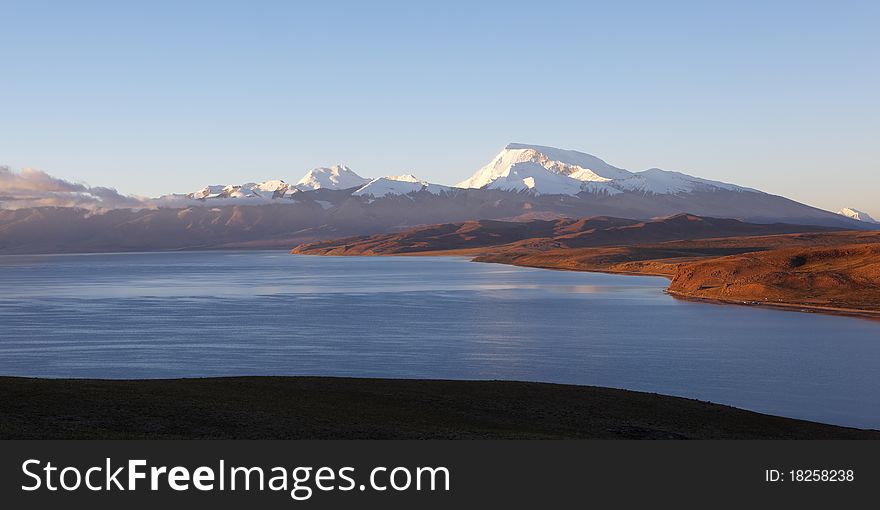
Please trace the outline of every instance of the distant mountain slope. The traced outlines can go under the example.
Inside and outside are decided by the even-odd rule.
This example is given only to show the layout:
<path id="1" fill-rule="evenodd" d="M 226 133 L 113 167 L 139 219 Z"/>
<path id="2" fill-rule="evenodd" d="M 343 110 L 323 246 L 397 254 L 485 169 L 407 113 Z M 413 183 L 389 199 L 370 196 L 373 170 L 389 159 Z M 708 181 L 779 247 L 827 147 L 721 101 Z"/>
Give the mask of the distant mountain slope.
<path id="1" fill-rule="evenodd" d="M 826 227 L 782 224 L 752 224 L 729 219 L 707 218 L 681 213 L 671 217 L 647 221 L 607 217 L 595 217 L 578 219 L 540 220 L 525 222 L 475 221 L 419 227 L 399 233 L 353 237 L 302 244 L 291 250 L 295 254 L 342 255 L 382 255 L 468 249 L 505 245 L 507 249 L 533 249 L 541 250 L 639 244 L 678 240 L 687 240 L 722 237 L 771 235 L 834 230 Z"/>
<path id="2" fill-rule="evenodd" d="M 405 195 L 391 195 L 378 198 L 370 196 L 353 196 L 351 190 L 319 189 L 296 193 L 295 198 L 258 205 L 230 205 L 222 201 L 213 206 L 164 207 L 148 209 L 116 209 L 105 211 L 64 207 L 47 207 L 0 210 L 0 253 L 43 253 L 238 248 L 288 248 L 302 243 L 349 236 L 403 231 L 421 225 L 463 222 L 478 219 L 518 220 L 522 219 L 601 216 L 644 220 L 652 217 L 673 215 L 692 206 L 697 216 L 726 216 L 762 223 L 812 224 L 845 228 L 868 229 L 878 226 L 813 209 L 779 197 L 771 202 L 757 198 L 772 196 L 746 193 L 731 197 L 734 192 L 692 193 L 687 201 L 673 195 L 659 195 L 659 199 L 648 202 L 599 197 L 589 201 L 574 197 L 535 196 L 492 190 L 462 190 L 437 194 L 424 190 Z M 750 212 L 762 213 L 759 217 L 751 216 Z"/>

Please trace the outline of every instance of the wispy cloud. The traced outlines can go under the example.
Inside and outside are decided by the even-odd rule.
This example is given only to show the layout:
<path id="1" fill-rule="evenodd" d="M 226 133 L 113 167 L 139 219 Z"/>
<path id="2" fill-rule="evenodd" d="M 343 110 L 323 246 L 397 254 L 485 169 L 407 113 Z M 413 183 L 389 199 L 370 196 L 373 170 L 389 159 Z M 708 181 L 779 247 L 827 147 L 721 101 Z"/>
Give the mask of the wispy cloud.
<path id="1" fill-rule="evenodd" d="M 138 208 L 151 206 L 146 202 L 139 198 L 122 195 L 114 189 L 103 187 L 92 187 L 82 184 L 74 183 L 54 177 L 43 171 L 27 168 L 17 173 L 8 167 L 0 166 L 0 208 L 11 209 L 46 206 L 67 207 L 79 207 L 91 209 Z"/>

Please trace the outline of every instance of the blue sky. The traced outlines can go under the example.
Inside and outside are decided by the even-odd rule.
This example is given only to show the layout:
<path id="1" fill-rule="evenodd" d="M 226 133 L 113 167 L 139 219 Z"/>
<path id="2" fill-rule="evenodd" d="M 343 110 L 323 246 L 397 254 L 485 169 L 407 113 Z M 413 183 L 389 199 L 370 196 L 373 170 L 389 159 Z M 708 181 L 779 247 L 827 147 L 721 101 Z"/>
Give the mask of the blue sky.
<path id="1" fill-rule="evenodd" d="M 60 177 L 144 195 L 193 190 L 204 185 L 279 178 L 296 181 L 309 168 L 345 162 L 365 176 L 409 172 L 442 184 L 464 179 L 512 140 L 582 150 L 634 171 L 655 166 L 750 186 L 830 209 L 851 206 L 880 215 L 880 2 L 480 2 L 307 2 L 57 2 L 0 0 L 0 115 L 0 164 L 41 169 Z"/>

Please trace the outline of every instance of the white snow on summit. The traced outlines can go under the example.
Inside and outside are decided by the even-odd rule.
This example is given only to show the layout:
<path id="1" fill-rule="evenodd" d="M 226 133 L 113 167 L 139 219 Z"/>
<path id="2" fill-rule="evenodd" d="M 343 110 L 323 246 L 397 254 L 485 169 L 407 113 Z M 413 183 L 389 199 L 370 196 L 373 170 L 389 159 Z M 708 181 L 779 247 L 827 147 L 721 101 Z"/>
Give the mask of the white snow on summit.
<path id="1" fill-rule="evenodd" d="M 205 187 L 198 191 L 187 194 L 186 196 L 190 198 L 196 199 L 219 198 L 224 191 L 227 185 L 210 185 Z"/>
<path id="2" fill-rule="evenodd" d="M 544 194 L 577 195 L 589 185 L 590 191 L 616 194 L 621 192 L 607 185 L 607 181 L 583 181 L 561 174 L 548 171 L 545 167 L 535 161 L 524 161 L 512 164 L 501 174 L 488 181 L 482 188 L 521 192 L 532 192 Z"/>
<path id="3" fill-rule="evenodd" d="M 450 191 L 451 187 L 429 183 L 410 174 L 406 174 L 395 176 L 386 176 L 374 179 L 354 192 L 353 195 L 358 196 L 363 196 L 384 197 L 390 195 L 404 195 L 425 190 L 434 194 Z"/>
<path id="4" fill-rule="evenodd" d="M 756 190 L 722 182 L 709 180 L 691 176 L 680 172 L 668 171 L 656 168 L 635 173 L 632 178 L 613 182 L 615 187 L 622 190 L 656 194 L 670 194 L 687 193 L 697 191 L 712 191 L 717 190 L 758 192 Z"/>
<path id="5" fill-rule="evenodd" d="M 282 198 L 291 200 L 295 194 L 304 191 L 323 189 L 330 189 L 335 190 L 357 188 L 371 181 L 361 177 L 348 167 L 343 165 L 338 165 L 332 167 L 311 169 L 296 185 L 289 184 L 283 180 L 269 180 L 258 183 L 249 183 L 238 185 L 210 185 L 195 192 L 183 195 L 167 195 L 157 200 L 169 203 L 182 200 L 210 200 L 214 203 L 218 203 L 223 199 L 237 199 L 236 202 L 245 200 L 249 203 L 260 203 Z"/>
<path id="6" fill-rule="evenodd" d="M 357 174 L 350 168 L 344 165 L 337 165 L 332 167 L 328 167 L 316 168 L 308 172 L 296 185 L 300 190 L 329 189 L 347 189 L 362 186 L 370 181 L 370 179 L 364 178 Z"/>
<path id="7" fill-rule="evenodd" d="M 318 190 L 353 190 L 352 196 L 379 198 L 397 195 L 409 195 L 424 191 L 440 196 L 461 188 L 476 188 L 542 195 L 575 195 L 588 194 L 610 196 L 625 194 L 668 195 L 710 191 L 760 192 L 751 189 L 655 168 L 639 172 L 632 172 L 609 164 L 597 157 L 586 153 L 543 146 L 513 143 L 508 145 L 488 164 L 481 168 L 468 179 L 452 187 L 427 182 L 409 174 L 368 179 L 362 177 L 345 165 L 312 169 L 293 186 L 280 179 L 239 185 L 213 185 L 185 195 L 167 195 L 154 201 L 158 203 L 173 203 L 189 200 L 210 201 L 216 204 L 226 203 L 224 199 L 235 199 L 233 203 L 264 203 L 279 199 L 292 199 L 296 193 Z"/>
<path id="8" fill-rule="evenodd" d="M 214 185 L 208 186 L 198 191 L 185 195 L 186 198 L 199 200 L 229 198 L 239 199 L 243 198 L 247 199 L 268 200 L 276 198 L 288 198 L 300 190 L 293 187 L 281 180 L 271 180 L 258 183 L 248 183 L 240 185 Z"/>
<path id="9" fill-rule="evenodd" d="M 837 212 L 839 214 L 849 218 L 869 223 L 880 223 L 868 214 L 862 211 L 856 209 L 850 208 L 844 208 Z"/>
<path id="10" fill-rule="evenodd" d="M 281 190 L 285 190 L 289 188 L 289 185 L 285 181 L 281 180 L 269 180 L 255 185 L 255 189 L 260 191 L 272 193 Z"/>
<path id="11" fill-rule="evenodd" d="M 513 166 L 523 163 L 533 163 L 542 167 L 547 172 L 564 176 L 576 181 L 606 182 L 615 179 L 622 179 L 632 176 L 630 172 L 612 166 L 594 156 L 576 151 L 562 150 L 544 146 L 517 144 L 509 144 L 487 165 L 478 170 L 472 177 L 455 185 L 464 188 L 481 188 L 502 177 L 507 178 Z"/>
<path id="12" fill-rule="evenodd" d="M 552 194 L 575 195 L 582 192 L 613 195 L 625 192 L 633 192 L 647 194 L 674 194 L 704 191 L 724 190 L 731 191 L 756 191 L 730 184 L 693 177 L 682 173 L 653 169 L 635 173 L 615 167 L 596 157 L 582 152 L 535 145 L 510 144 L 487 165 L 478 170 L 472 177 L 459 183 L 457 187 L 524 191 L 537 194 Z"/>

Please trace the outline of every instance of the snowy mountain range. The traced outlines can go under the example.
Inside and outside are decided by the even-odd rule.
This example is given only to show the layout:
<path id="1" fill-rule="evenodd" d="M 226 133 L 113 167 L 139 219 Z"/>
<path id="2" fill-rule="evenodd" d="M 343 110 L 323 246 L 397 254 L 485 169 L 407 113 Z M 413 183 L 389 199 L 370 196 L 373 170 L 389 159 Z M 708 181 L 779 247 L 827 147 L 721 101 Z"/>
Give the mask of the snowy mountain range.
<path id="1" fill-rule="evenodd" d="M 855 229 L 879 229 L 866 214 L 850 209 L 835 213 L 746 187 L 658 169 L 634 172 L 610 165 L 600 158 L 581 152 L 534 145 L 511 144 L 469 178 L 453 186 L 431 183 L 409 174 L 364 178 L 345 165 L 310 170 L 299 181 L 271 180 L 241 184 L 210 185 L 193 192 L 146 199 L 121 195 L 111 188 L 90 187 L 57 179 L 38 171 L 13 172 L 0 166 L 0 253 L 31 253 L 226 248 L 288 248 L 303 243 L 335 238 L 402 231 L 416 226 L 480 220 L 516 220 L 605 217 L 645 220 L 688 213 L 702 217 L 729 218 L 752 223 L 781 223 Z"/>
<path id="2" fill-rule="evenodd" d="M 245 199 L 256 203 L 279 199 L 295 199 L 297 192 L 321 189 L 338 190 L 353 189 L 352 196 L 388 197 L 394 195 L 407 195 L 424 191 L 434 194 L 448 193 L 463 189 L 479 189 L 509 191 L 534 195 L 556 195 L 577 196 L 583 194 L 592 194 L 612 196 L 627 193 L 658 195 L 671 195 L 701 191 L 716 191 L 759 192 L 756 190 L 717 181 L 708 180 L 681 173 L 654 168 L 639 172 L 633 172 L 612 166 L 596 156 L 576 151 L 535 145 L 509 144 L 487 165 L 479 169 L 469 178 L 453 186 L 429 183 L 410 174 L 385 176 L 371 179 L 362 177 L 349 167 L 342 165 L 311 170 L 295 184 L 291 185 L 282 180 L 275 180 L 237 185 L 213 185 L 185 195 L 167 195 L 159 199 L 164 202 L 185 198 L 197 200 L 230 199 Z"/>

